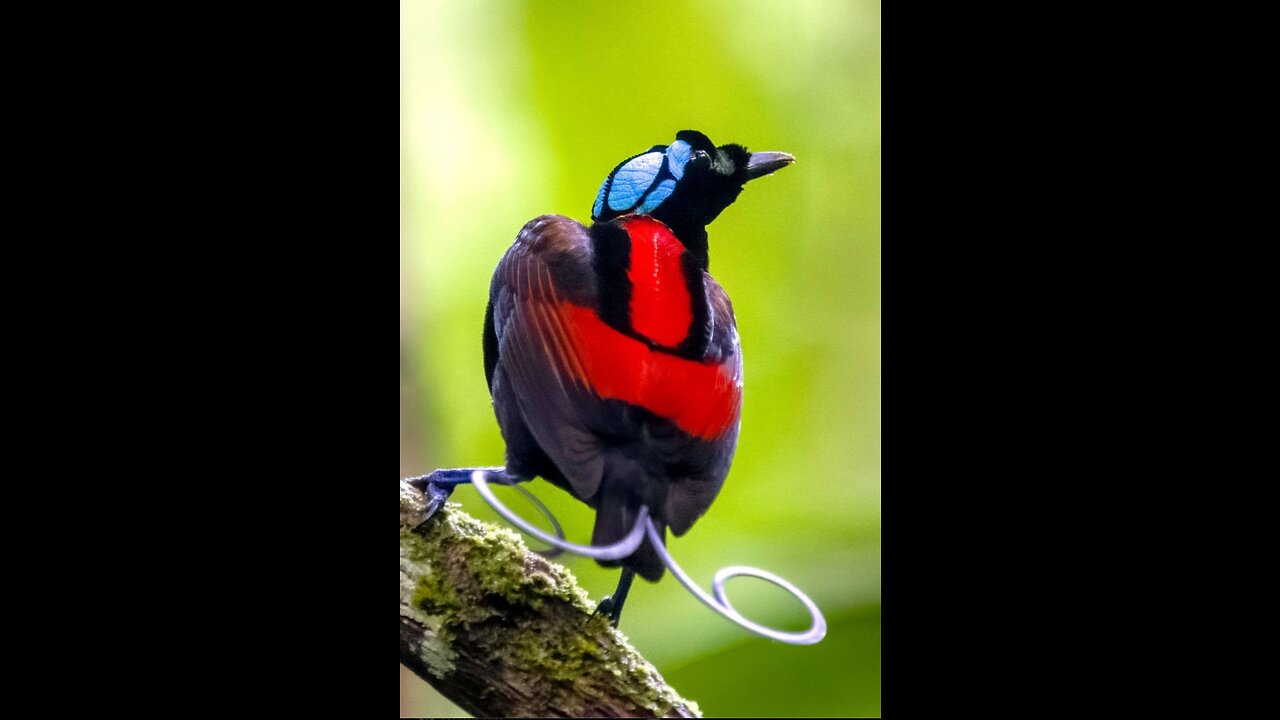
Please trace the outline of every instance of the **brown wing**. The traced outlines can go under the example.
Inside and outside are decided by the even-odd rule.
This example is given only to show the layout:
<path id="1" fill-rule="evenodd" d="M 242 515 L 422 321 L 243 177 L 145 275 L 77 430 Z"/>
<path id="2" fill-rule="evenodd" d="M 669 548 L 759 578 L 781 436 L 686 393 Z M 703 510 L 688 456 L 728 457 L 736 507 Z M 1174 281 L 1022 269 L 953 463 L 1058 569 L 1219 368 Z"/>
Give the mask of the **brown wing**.
<path id="1" fill-rule="evenodd" d="M 604 465 L 601 442 L 590 429 L 593 416 L 601 412 L 600 402 L 582 381 L 577 349 L 571 340 L 559 310 L 566 302 L 581 307 L 595 307 L 596 283 L 592 265 L 592 244 L 584 226 L 564 216 L 548 215 L 533 219 L 524 227 L 496 269 L 490 289 L 490 319 L 486 324 L 486 333 L 492 332 L 492 340 L 486 342 L 486 361 L 496 413 L 507 444 L 509 460 L 534 466 L 534 471 L 554 482 L 563 478 L 571 492 L 589 504 L 599 488 Z M 562 477 L 537 466 L 536 457 L 544 453 Z"/>

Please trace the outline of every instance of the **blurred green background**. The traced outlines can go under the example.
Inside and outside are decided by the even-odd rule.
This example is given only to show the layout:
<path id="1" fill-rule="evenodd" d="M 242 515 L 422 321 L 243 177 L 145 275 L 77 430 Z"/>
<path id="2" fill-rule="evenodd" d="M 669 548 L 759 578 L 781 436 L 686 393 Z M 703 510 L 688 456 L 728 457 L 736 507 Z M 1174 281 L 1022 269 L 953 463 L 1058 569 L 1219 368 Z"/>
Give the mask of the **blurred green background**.
<path id="1" fill-rule="evenodd" d="M 690 128 L 703 131 L 715 142 L 793 153 L 798 163 L 752 185 L 709 229 L 712 271 L 734 301 L 745 360 L 745 393 L 739 453 L 719 500 L 686 537 L 671 540 L 672 554 L 705 589 L 719 567 L 748 564 L 779 573 L 809 593 L 827 613 L 830 631 L 820 645 L 794 648 L 752 636 L 704 608 L 668 575 L 659 585 L 636 582 L 620 628 L 680 693 L 697 701 L 707 716 L 879 716 L 880 706 L 880 4 L 855 0 L 724 0 L 621 2 L 477 0 L 401 1 L 401 163 L 401 476 L 425 473 L 434 468 L 502 464 L 503 448 L 482 373 L 481 327 L 491 272 L 523 223 L 542 213 L 561 213 L 587 222 L 599 185 L 617 162 Z M 765 583 L 741 578 L 728 586 L 736 607 L 757 621 L 798 631 L 808 625 L 802 606 Z M 592 511 L 538 479 L 529 486 L 560 518 L 571 541 L 589 541 Z M 401 715 L 466 716 L 402 667 Z M 596 601 L 613 591 L 618 572 L 573 557 L 563 559 Z M 476 517 L 501 522 L 470 487 L 453 495 Z M 533 520 L 538 514 L 507 490 L 502 497 Z"/>

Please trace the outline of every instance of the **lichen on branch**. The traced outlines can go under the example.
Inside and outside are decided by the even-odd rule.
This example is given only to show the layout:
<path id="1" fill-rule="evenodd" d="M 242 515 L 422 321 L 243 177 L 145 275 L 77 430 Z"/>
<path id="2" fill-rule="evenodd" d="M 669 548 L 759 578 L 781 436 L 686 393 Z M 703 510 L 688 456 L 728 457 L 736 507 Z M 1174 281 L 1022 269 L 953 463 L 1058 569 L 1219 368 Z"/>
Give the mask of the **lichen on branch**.
<path id="1" fill-rule="evenodd" d="M 515 531 L 482 523 L 463 512 L 457 503 L 447 504 L 416 531 L 412 529 L 425 513 L 425 496 L 401 480 L 401 662 L 465 710 L 477 716 L 701 717 L 696 704 L 679 696 L 603 615 L 591 617 L 595 607 L 569 570 L 530 551 Z"/>

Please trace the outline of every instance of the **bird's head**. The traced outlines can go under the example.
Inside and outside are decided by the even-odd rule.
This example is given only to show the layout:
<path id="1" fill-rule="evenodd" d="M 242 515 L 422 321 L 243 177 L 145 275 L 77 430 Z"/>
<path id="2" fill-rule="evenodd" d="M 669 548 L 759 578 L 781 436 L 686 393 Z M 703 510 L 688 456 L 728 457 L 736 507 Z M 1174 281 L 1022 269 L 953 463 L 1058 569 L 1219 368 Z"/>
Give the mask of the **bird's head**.
<path id="1" fill-rule="evenodd" d="M 695 130 L 681 130 L 670 145 L 658 146 L 622 161 L 605 179 L 593 207 L 592 219 L 597 222 L 606 222 L 630 213 L 652 216 L 668 225 L 684 240 L 681 229 L 698 233 L 736 199 L 748 181 L 770 174 L 794 162 L 795 157 L 783 152 L 748 152 L 745 147 L 735 144 L 715 146 L 707 136 Z"/>

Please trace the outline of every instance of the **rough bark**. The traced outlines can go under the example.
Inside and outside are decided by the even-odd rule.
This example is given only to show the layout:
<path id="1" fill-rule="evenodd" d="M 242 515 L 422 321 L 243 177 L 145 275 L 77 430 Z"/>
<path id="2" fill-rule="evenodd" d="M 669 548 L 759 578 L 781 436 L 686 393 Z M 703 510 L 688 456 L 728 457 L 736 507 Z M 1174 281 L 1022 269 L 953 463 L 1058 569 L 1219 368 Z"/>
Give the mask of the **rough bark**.
<path id="1" fill-rule="evenodd" d="M 590 617 L 595 607 L 568 570 L 531 552 L 516 532 L 482 523 L 462 512 L 457 504 L 449 503 L 416 531 L 412 529 L 425 514 L 425 496 L 402 480 L 400 487 L 400 661 L 467 712 L 479 717 L 701 717 L 696 703 L 683 699 L 603 616 Z"/>

